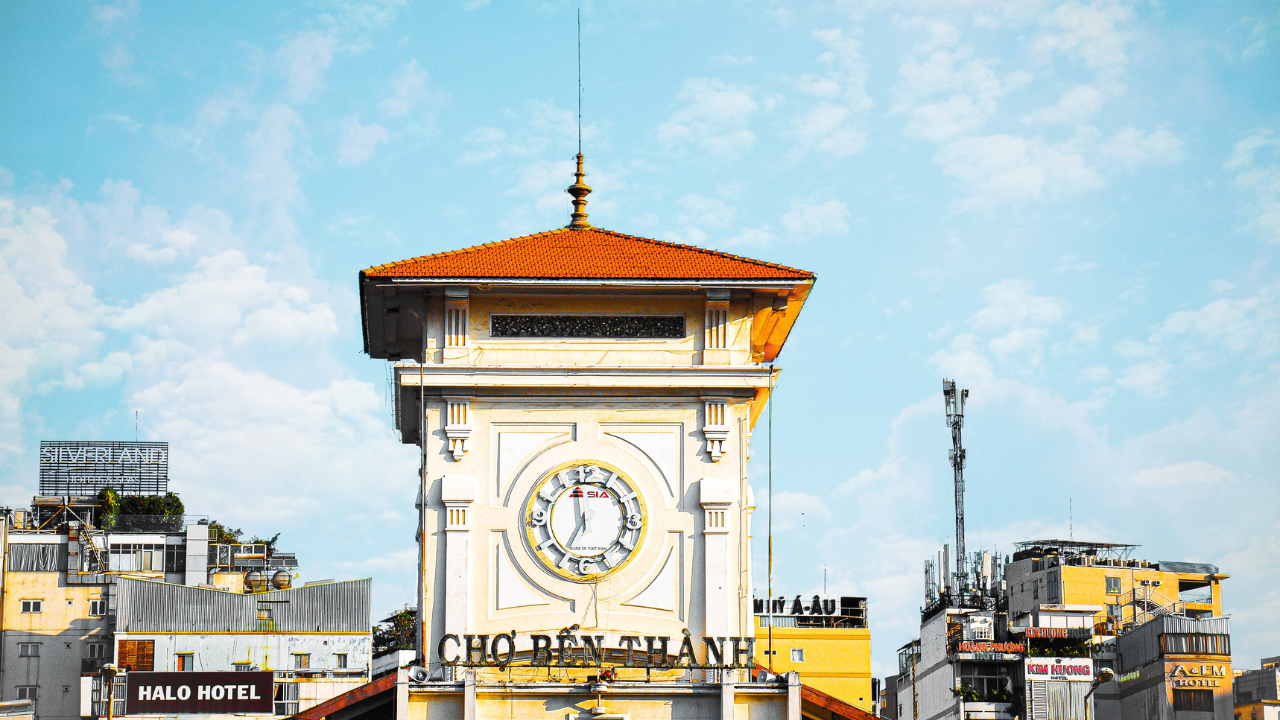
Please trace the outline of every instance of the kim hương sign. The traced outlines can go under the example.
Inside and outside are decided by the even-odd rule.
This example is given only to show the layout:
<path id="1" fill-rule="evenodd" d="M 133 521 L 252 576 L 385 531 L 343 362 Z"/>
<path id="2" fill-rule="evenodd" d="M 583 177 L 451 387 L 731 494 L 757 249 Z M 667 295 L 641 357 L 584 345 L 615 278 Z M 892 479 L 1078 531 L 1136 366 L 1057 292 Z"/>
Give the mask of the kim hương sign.
<path id="1" fill-rule="evenodd" d="M 218 714 L 241 713 L 270 714 L 274 711 L 273 698 L 274 672 L 129 672 L 127 678 L 126 715 L 151 714 L 171 715 L 186 714 Z"/>
<path id="2" fill-rule="evenodd" d="M 1028 681 L 1093 681 L 1093 663 L 1091 659 L 1085 658 L 1046 658 L 1026 659 L 1025 664 L 1025 674 Z"/>
<path id="3" fill-rule="evenodd" d="M 169 451 L 167 442 L 66 441 L 41 441 L 39 455 L 39 487 L 41 495 L 67 496 L 72 495 L 93 495 L 108 487 L 127 493 L 160 494 L 167 492 Z"/>

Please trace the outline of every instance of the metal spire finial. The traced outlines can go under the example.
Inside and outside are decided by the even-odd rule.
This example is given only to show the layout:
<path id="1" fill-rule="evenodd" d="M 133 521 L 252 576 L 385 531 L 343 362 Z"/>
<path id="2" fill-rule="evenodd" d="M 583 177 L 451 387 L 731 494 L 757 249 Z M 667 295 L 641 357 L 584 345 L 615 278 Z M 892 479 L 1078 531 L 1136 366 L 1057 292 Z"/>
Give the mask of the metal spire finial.
<path id="1" fill-rule="evenodd" d="M 576 156 L 577 166 L 575 174 L 576 182 L 567 188 L 567 192 L 573 197 L 574 210 L 568 227 L 578 229 L 592 227 L 587 220 L 588 216 L 585 210 L 587 201 L 586 196 L 591 192 L 591 188 L 583 182 L 584 175 L 583 166 L 583 155 L 580 151 Z"/>

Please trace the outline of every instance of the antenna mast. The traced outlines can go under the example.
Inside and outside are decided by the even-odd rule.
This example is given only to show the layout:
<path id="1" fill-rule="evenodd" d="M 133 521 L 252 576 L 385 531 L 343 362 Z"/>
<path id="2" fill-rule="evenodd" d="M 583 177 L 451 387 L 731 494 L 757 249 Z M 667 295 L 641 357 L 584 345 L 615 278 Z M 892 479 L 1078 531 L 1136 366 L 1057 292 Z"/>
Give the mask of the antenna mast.
<path id="1" fill-rule="evenodd" d="M 577 43 L 578 65 L 578 152 L 580 156 L 582 152 L 582 64 L 581 41 L 581 20 L 580 18 L 581 10 L 577 9 Z"/>
<path id="2" fill-rule="evenodd" d="M 964 405 L 969 393 L 967 389 L 957 390 L 955 381 L 943 379 L 944 400 L 946 405 L 947 423 L 950 428 L 953 446 L 949 453 L 950 461 L 954 471 L 956 531 L 956 564 L 957 572 L 954 591 L 957 596 L 963 596 L 967 585 L 964 531 L 964 487 L 963 470 L 965 466 L 965 451 L 962 445 L 962 431 L 964 416 Z"/>

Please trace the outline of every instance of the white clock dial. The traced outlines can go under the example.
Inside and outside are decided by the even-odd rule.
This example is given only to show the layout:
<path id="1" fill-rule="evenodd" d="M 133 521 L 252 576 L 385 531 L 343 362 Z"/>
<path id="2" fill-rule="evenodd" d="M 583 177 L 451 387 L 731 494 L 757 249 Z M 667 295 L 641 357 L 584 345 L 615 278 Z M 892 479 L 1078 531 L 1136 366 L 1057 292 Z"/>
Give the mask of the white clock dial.
<path id="1" fill-rule="evenodd" d="M 618 470 L 606 464 L 592 461 L 578 461 L 551 471 L 539 480 L 529 501 L 525 521 L 531 551 L 550 571 L 562 577 L 578 581 L 595 581 L 620 569 L 635 553 L 644 535 L 646 518 L 643 504 L 634 483 Z"/>

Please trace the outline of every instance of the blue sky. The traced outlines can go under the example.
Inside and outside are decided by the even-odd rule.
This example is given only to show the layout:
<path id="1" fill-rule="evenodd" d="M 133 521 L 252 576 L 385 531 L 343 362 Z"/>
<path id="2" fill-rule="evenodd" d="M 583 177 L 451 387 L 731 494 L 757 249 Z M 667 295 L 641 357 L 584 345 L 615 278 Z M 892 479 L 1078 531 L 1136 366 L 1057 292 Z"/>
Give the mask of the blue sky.
<path id="1" fill-rule="evenodd" d="M 360 354 L 355 272 L 370 265 L 553 228 L 567 223 L 575 133 L 575 9 L 583 8 L 585 144 L 594 224 L 619 231 L 716 248 L 817 271 L 818 284 L 783 355 L 773 437 L 779 593 L 830 591 L 870 596 L 876 673 L 893 672 L 895 649 L 915 635 L 925 559 L 953 534 L 940 378 L 953 377 L 973 392 L 967 424 L 969 547 L 1009 551 L 1014 541 L 1057 535 L 1140 544 L 1143 558 L 1214 562 L 1233 577 L 1224 584 L 1238 668 L 1280 651 L 1280 476 L 1280 92 L 1280 10 L 1274 2 L 956 1 L 469 3 L 362 2 L 72 5 L 52 14 L 44 3 L 5 3 L 0 29 L 0 501 L 20 506 L 34 493 L 39 439 L 134 437 L 171 442 L 174 485 L 192 510 L 259 533 L 282 532 L 283 547 L 298 550 L 308 578 L 374 576 L 379 612 L 412 600 L 414 451 L 394 440 L 385 366 Z M 766 426 L 760 425 L 753 465 L 763 539 Z M 757 542 L 757 586 L 763 594 L 763 542 Z"/>

